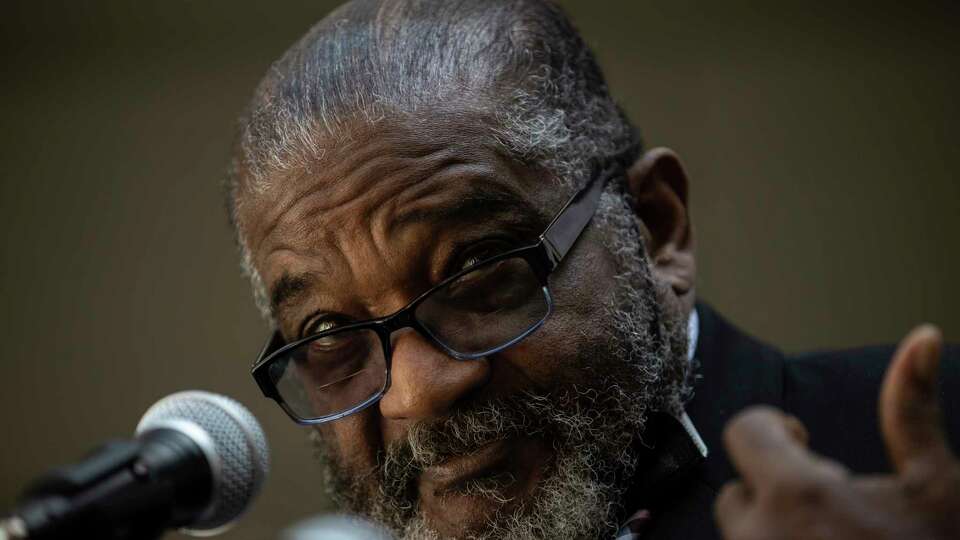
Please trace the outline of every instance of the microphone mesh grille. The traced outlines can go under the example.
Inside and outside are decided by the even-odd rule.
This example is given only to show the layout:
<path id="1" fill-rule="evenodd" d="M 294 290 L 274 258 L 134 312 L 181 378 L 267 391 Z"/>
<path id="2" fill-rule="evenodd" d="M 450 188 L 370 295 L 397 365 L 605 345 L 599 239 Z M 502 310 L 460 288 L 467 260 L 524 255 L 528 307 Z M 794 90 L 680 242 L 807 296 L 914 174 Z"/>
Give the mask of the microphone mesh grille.
<path id="1" fill-rule="evenodd" d="M 250 412 L 238 402 L 224 396 L 202 391 L 187 391 L 173 394 L 158 401 L 145 413 L 137 428 L 137 434 L 150 430 L 153 425 L 172 420 L 184 420 L 192 422 L 205 431 L 213 441 L 215 453 L 220 459 L 219 474 L 215 481 L 211 507 L 188 529 L 200 533 L 223 527 L 239 517 L 259 491 L 269 469 L 269 455 L 265 436 L 260 425 Z"/>

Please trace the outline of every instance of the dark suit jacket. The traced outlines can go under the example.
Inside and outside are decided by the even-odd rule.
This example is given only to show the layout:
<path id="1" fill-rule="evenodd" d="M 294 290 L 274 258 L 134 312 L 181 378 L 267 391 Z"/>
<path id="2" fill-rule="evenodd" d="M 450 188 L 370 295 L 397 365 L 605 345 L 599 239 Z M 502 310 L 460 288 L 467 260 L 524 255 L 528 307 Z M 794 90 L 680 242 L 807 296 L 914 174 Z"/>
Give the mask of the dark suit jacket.
<path id="1" fill-rule="evenodd" d="M 700 330 L 695 356 L 699 363 L 695 395 L 686 410 L 709 449 L 708 458 L 696 467 L 674 494 L 667 494 L 651 506 L 653 519 L 645 530 L 644 539 L 712 539 L 720 538 L 713 519 L 713 502 L 722 485 L 737 476 L 727 457 L 721 438 L 723 427 L 737 412 L 751 405 L 766 404 L 777 407 L 799 418 L 809 430 L 811 448 L 818 453 L 838 461 L 857 473 L 889 472 L 890 467 L 878 423 L 878 396 L 885 371 L 894 351 L 894 346 L 873 347 L 789 356 L 740 332 L 705 304 L 698 304 Z M 950 440 L 955 451 L 960 447 L 960 347 L 945 347 L 941 365 L 941 400 Z"/>

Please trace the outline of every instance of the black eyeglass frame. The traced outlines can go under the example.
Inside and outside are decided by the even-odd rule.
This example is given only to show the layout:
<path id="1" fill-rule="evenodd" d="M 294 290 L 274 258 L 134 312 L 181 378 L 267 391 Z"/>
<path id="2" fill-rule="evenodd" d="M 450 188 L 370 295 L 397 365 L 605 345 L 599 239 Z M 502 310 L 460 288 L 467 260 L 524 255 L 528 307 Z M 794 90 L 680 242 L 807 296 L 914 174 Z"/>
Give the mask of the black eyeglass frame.
<path id="1" fill-rule="evenodd" d="M 488 258 L 460 271 L 427 290 L 398 311 L 386 316 L 349 324 L 308 336 L 286 344 L 279 330 L 275 331 L 262 350 L 250 371 L 265 397 L 272 399 L 299 425 L 314 425 L 334 421 L 361 411 L 380 400 L 390 387 L 392 352 L 389 336 L 394 332 L 406 328 L 412 328 L 429 341 L 441 347 L 446 353 L 459 360 L 470 360 L 494 354 L 518 343 L 540 328 L 553 312 L 553 301 L 548 286 L 548 279 L 576 242 L 596 212 L 604 187 L 623 167 L 615 161 L 596 175 L 580 190 L 572 196 L 543 232 L 535 244 L 519 248 Z M 486 265 L 512 258 L 522 258 L 529 264 L 542 288 L 548 309 L 539 321 L 508 342 L 481 352 L 466 354 L 453 350 L 435 336 L 415 318 L 415 309 L 430 295 L 457 279 Z M 369 398 L 347 410 L 314 418 L 301 418 L 290 408 L 269 376 L 268 366 L 289 351 L 315 340 L 345 332 L 363 329 L 375 331 L 380 340 L 384 355 L 385 377 L 383 386 Z"/>

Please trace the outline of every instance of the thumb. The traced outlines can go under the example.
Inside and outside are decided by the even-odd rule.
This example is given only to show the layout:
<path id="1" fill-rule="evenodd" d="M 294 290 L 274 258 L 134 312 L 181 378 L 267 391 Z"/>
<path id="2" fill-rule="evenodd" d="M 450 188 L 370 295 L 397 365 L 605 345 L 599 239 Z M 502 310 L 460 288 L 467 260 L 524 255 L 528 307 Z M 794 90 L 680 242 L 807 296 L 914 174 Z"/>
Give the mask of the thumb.
<path id="1" fill-rule="evenodd" d="M 902 340 L 886 373 L 880 397 L 880 417 L 881 427 L 891 461 L 898 472 L 903 472 L 912 461 L 920 457 L 938 460 L 951 458 L 943 433 L 937 394 L 940 356 L 942 347 L 942 337 L 939 329 L 931 325 L 921 325 L 913 330 Z"/>

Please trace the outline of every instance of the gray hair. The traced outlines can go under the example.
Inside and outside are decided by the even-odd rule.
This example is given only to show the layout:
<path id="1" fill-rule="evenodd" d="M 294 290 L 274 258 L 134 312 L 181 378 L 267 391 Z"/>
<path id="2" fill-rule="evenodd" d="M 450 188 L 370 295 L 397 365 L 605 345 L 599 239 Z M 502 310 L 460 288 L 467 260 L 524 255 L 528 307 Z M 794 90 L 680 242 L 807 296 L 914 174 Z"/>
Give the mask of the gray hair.
<path id="1" fill-rule="evenodd" d="M 561 194 L 569 193 L 584 182 L 594 159 L 615 157 L 631 164 L 641 150 L 638 135 L 611 96 L 593 54 L 560 8 L 546 0 L 356 0 L 338 8 L 314 26 L 273 65 L 258 87 L 239 125 L 236 147 L 226 183 L 227 206 L 258 307 L 269 321 L 271 315 L 267 294 L 244 240 L 238 210 L 245 197 L 268 189 L 272 179 L 315 168 L 331 150 L 344 143 L 359 121 L 371 126 L 387 118 L 428 123 L 439 115 L 480 128 L 490 140 L 519 162 L 543 171 L 559 183 Z"/>

